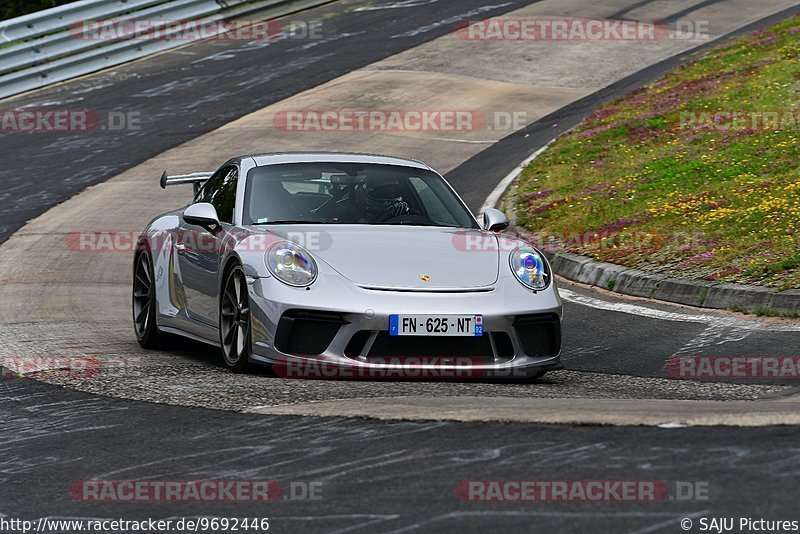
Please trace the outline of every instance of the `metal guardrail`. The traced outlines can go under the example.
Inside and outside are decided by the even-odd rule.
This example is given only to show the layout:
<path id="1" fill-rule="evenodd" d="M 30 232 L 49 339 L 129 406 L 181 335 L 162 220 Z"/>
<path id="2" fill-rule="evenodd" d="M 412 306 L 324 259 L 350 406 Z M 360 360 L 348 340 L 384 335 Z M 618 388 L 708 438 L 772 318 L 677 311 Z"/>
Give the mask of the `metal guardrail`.
<path id="1" fill-rule="evenodd" d="M 77 34 L 83 21 L 114 20 L 116 24 L 144 20 L 155 21 L 214 21 L 238 17 L 258 11 L 269 10 L 272 17 L 331 2 L 332 0 L 81 0 L 68 4 L 0 22 L 0 99 L 134 60 L 187 44 L 185 40 L 156 39 L 148 38 L 154 27 L 139 31 L 135 30 L 112 40 L 86 39 Z"/>

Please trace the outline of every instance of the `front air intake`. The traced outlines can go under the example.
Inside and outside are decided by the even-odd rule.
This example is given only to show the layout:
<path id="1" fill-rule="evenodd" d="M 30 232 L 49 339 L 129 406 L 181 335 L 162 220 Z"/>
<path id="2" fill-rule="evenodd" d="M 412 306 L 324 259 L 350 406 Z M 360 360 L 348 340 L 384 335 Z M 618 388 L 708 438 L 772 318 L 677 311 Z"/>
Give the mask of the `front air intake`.
<path id="1" fill-rule="evenodd" d="M 546 314 L 542 315 L 529 315 L 517 317 L 513 325 L 516 330 L 524 352 L 529 356 L 534 357 L 556 356 L 560 353 L 561 345 L 561 326 L 559 317 L 555 314 Z"/>
<path id="2" fill-rule="evenodd" d="M 275 345 L 278 350 L 286 354 L 295 355 L 318 355 L 324 352 L 330 345 L 342 325 L 347 323 L 340 314 L 336 313 L 305 310 L 290 310 L 284 314 L 279 323 L 276 334 Z"/>

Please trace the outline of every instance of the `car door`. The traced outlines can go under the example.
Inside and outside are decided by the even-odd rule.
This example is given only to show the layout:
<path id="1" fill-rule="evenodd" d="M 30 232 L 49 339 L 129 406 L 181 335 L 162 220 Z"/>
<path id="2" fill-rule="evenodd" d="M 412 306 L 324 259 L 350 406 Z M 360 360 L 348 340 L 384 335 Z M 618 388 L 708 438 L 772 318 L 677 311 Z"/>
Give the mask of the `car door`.
<path id="1" fill-rule="evenodd" d="M 222 228 L 207 228 L 182 221 L 179 234 L 176 239 L 177 256 L 184 288 L 188 315 L 193 319 L 212 326 L 218 326 L 218 306 L 219 274 L 223 238 L 232 225 L 238 178 L 238 168 L 234 164 L 222 168 L 211 177 L 195 197 L 194 203 L 207 202 L 215 206 Z"/>

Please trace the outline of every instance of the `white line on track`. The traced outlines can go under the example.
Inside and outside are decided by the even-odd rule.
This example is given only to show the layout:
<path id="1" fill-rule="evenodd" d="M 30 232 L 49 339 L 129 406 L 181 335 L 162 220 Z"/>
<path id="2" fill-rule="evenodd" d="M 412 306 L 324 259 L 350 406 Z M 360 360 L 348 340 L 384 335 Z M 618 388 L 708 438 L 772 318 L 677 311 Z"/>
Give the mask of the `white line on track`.
<path id="1" fill-rule="evenodd" d="M 511 2 L 506 3 L 482 6 L 463 13 L 459 15 L 455 15 L 427 25 L 399 34 L 390 36 L 392 39 L 401 38 L 406 38 L 415 37 L 446 25 L 454 25 L 462 21 L 467 20 L 471 17 L 475 17 L 483 13 L 510 6 Z"/>
<path id="2" fill-rule="evenodd" d="M 568 289 L 559 288 L 559 292 L 563 300 L 598 309 L 630 314 L 648 318 L 678 322 L 687 322 L 708 324 L 718 328 L 729 327 L 750 330 L 781 331 L 800 331 L 800 325 L 771 324 L 755 320 L 747 320 L 731 317 L 698 313 L 681 313 L 657 309 L 625 302 L 615 302 L 582 295 Z"/>
<path id="3" fill-rule="evenodd" d="M 431 4 L 440 1 L 438 0 L 405 0 L 403 1 L 393 2 L 386 4 L 371 6 L 366 6 L 355 9 L 356 12 L 371 11 L 394 9 L 399 9 L 415 7 Z"/>
<path id="4" fill-rule="evenodd" d="M 712 324 L 693 338 L 687 342 L 678 350 L 672 354 L 673 357 L 683 355 L 700 354 L 707 348 L 716 345 L 722 345 L 728 343 L 735 343 L 740 342 L 748 338 L 754 331 L 754 329 L 749 329 L 727 326 L 720 326 Z"/>

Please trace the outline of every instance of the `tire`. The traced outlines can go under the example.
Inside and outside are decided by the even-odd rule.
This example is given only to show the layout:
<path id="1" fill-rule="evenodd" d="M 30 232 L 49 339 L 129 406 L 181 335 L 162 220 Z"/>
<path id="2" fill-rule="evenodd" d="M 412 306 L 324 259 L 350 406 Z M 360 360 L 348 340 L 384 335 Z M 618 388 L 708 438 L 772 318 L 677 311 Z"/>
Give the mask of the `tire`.
<path id="1" fill-rule="evenodd" d="M 219 319 L 220 345 L 225 366 L 236 373 L 245 373 L 250 367 L 250 358 L 252 351 L 251 320 L 249 294 L 246 279 L 243 268 L 239 264 L 235 264 L 226 273 L 220 297 Z"/>
<path id="2" fill-rule="evenodd" d="M 163 344 L 165 336 L 158 329 L 156 322 L 156 304 L 155 279 L 152 258 L 149 252 L 145 251 L 136 256 L 134 263 L 134 268 L 132 288 L 132 304 L 133 324 L 138 343 L 145 349 L 159 349 Z"/>

